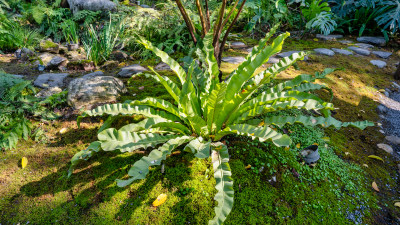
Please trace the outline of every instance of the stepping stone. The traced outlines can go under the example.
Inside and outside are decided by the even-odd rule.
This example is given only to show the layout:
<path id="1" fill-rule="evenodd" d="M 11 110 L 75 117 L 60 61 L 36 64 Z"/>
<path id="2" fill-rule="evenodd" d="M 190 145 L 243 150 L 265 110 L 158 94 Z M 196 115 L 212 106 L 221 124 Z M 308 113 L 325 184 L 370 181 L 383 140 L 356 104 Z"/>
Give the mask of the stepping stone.
<path id="1" fill-rule="evenodd" d="M 372 51 L 373 54 L 381 58 L 387 59 L 388 58 L 393 54 L 391 52 L 381 51 Z"/>
<path id="2" fill-rule="evenodd" d="M 267 63 L 274 64 L 279 62 L 280 60 L 278 58 L 274 57 L 270 57 Z"/>
<path id="3" fill-rule="evenodd" d="M 283 52 L 276 55 L 281 58 L 282 58 L 291 56 L 292 54 L 302 52 L 300 51 L 289 51 L 287 52 Z"/>
<path id="4" fill-rule="evenodd" d="M 58 87 L 62 87 L 64 84 L 64 79 L 70 74 L 66 73 L 58 73 L 60 74 L 53 73 L 49 73 L 47 74 L 43 74 L 39 75 L 35 81 L 34 80 L 34 85 L 41 88 L 47 88 Z"/>
<path id="5" fill-rule="evenodd" d="M 379 60 L 371 60 L 370 63 L 378 67 L 379 68 L 384 68 L 386 66 L 386 62 Z"/>
<path id="6" fill-rule="evenodd" d="M 384 46 L 386 45 L 386 41 L 384 37 L 375 37 L 365 36 L 363 37 L 358 37 L 357 40 L 359 42 L 371 44 L 380 46 Z"/>
<path id="7" fill-rule="evenodd" d="M 167 64 L 162 62 L 160 63 L 159 64 L 155 66 L 155 70 L 159 71 L 166 70 L 171 70 L 170 66 Z"/>
<path id="8" fill-rule="evenodd" d="M 347 40 L 340 40 L 337 42 L 344 44 L 349 44 L 353 43 L 353 41 Z"/>
<path id="9" fill-rule="evenodd" d="M 394 136 L 386 136 L 385 139 L 386 140 L 391 143 L 393 144 L 400 145 L 400 137 Z"/>
<path id="10" fill-rule="evenodd" d="M 318 54 L 330 56 L 334 56 L 335 55 L 334 51 L 330 50 L 331 49 L 322 48 L 318 48 L 313 50 Z"/>
<path id="11" fill-rule="evenodd" d="M 245 50 L 248 51 L 246 52 L 251 53 L 254 47 L 252 47 Z"/>
<path id="12" fill-rule="evenodd" d="M 128 78 L 135 74 L 143 72 L 148 71 L 147 69 L 142 66 L 141 66 L 138 64 L 135 64 L 128 66 L 121 69 L 121 70 L 118 74 L 118 76 L 123 77 L 128 77 Z"/>
<path id="13" fill-rule="evenodd" d="M 355 46 L 366 49 L 374 48 L 374 46 L 369 44 L 363 43 L 356 43 Z"/>
<path id="14" fill-rule="evenodd" d="M 343 35 L 326 35 L 318 34 L 317 33 L 316 38 L 327 41 L 330 41 L 338 39 L 343 38 Z"/>
<path id="15" fill-rule="evenodd" d="M 236 57 L 226 57 L 222 58 L 222 61 L 233 64 L 240 64 L 245 61 L 245 58 L 240 56 Z"/>
<path id="16" fill-rule="evenodd" d="M 235 48 L 243 48 L 247 47 L 245 43 L 241 42 L 232 42 L 231 44 L 230 42 L 230 47 Z"/>
<path id="17" fill-rule="evenodd" d="M 381 144 L 377 144 L 377 147 L 385 151 L 390 154 L 394 153 L 393 152 L 393 148 L 390 146 L 386 144 L 380 143 Z"/>
<path id="18" fill-rule="evenodd" d="M 357 47 L 349 47 L 349 49 L 357 53 L 358 54 L 366 56 L 369 56 L 370 55 L 370 51 L 366 49 Z"/>
<path id="19" fill-rule="evenodd" d="M 354 54 L 350 51 L 343 49 L 332 48 L 332 52 L 333 51 L 339 54 L 346 55 L 352 55 Z"/>

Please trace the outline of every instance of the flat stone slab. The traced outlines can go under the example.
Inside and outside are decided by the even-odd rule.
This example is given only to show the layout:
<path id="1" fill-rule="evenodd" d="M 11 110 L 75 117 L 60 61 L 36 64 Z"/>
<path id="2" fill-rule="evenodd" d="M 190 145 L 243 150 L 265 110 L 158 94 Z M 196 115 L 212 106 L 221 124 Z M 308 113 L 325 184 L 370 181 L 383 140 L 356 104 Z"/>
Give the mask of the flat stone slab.
<path id="1" fill-rule="evenodd" d="M 370 45 L 372 44 L 360 43 L 356 43 L 355 46 L 366 49 L 374 48 L 376 46 Z"/>
<path id="2" fill-rule="evenodd" d="M 384 37 L 374 37 L 368 36 L 364 36 L 362 37 L 358 37 L 357 40 L 359 42 L 371 44 L 379 46 L 384 46 L 386 45 L 386 41 Z"/>
<path id="3" fill-rule="evenodd" d="M 334 56 L 335 54 L 335 52 L 329 49 L 323 48 L 318 48 L 313 50 L 318 54 L 330 56 Z"/>
<path id="4" fill-rule="evenodd" d="M 378 146 L 377 147 L 385 151 L 390 154 L 394 153 L 393 152 L 393 148 L 389 145 L 381 143 L 376 145 Z"/>
<path id="5" fill-rule="evenodd" d="M 121 70 L 118 74 L 118 76 L 123 77 L 130 77 L 135 74 L 143 72 L 148 71 L 146 68 L 138 64 L 134 64 L 129 66 L 128 66 L 121 69 Z"/>
<path id="6" fill-rule="evenodd" d="M 381 58 L 387 59 L 388 58 L 393 54 L 391 52 L 381 51 L 372 51 L 373 54 Z"/>
<path id="7" fill-rule="evenodd" d="M 244 48 L 248 46 L 244 43 L 242 42 L 233 42 L 229 44 L 231 45 L 230 46 L 233 48 Z"/>
<path id="8" fill-rule="evenodd" d="M 363 48 L 355 47 L 350 47 L 348 48 L 358 54 L 366 56 L 369 56 L 371 52 L 368 50 Z"/>
<path id="9" fill-rule="evenodd" d="M 378 67 L 379 68 L 384 68 L 386 66 L 386 62 L 379 60 L 371 60 L 370 63 Z"/>
<path id="10" fill-rule="evenodd" d="M 34 85 L 41 88 L 47 88 L 58 87 L 62 87 L 64 84 L 64 79 L 70 74 L 66 73 L 46 73 L 48 74 L 43 74 L 39 75 L 35 81 L 34 80 Z"/>
<path id="11" fill-rule="evenodd" d="M 386 140 L 391 143 L 393 144 L 400 145 L 400 137 L 394 136 L 386 136 L 385 139 Z"/>
<path id="12" fill-rule="evenodd" d="M 270 57 L 267 63 L 274 64 L 279 62 L 281 60 L 275 57 Z"/>
<path id="13" fill-rule="evenodd" d="M 226 57 L 222 58 L 222 61 L 225 62 L 233 64 L 240 64 L 245 61 L 245 58 L 240 56 L 236 57 Z"/>
<path id="14" fill-rule="evenodd" d="M 167 70 L 171 70 L 170 66 L 167 64 L 163 62 L 159 63 L 159 64 L 155 66 L 155 70 L 160 70 L 158 71 Z"/>
<path id="15" fill-rule="evenodd" d="M 286 52 L 282 52 L 276 55 L 278 57 L 282 58 L 291 56 L 292 54 L 301 52 L 303 51 L 288 51 Z M 308 56 L 305 56 L 304 59 L 304 61 L 307 61 L 308 60 Z"/>
<path id="16" fill-rule="evenodd" d="M 354 54 L 350 51 L 343 49 L 332 48 L 332 52 L 333 51 L 336 53 L 344 55 L 352 55 Z"/>
<path id="17" fill-rule="evenodd" d="M 326 35 L 318 34 L 317 33 L 316 38 L 323 40 L 330 41 L 338 39 L 343 38 L 343 35 Z"/>
<path id="18" fill-rule="evenodd" d="M 339 40 L 338 42 L 342 44 L 351 44 L 354 42 L 350 40 Z"/>

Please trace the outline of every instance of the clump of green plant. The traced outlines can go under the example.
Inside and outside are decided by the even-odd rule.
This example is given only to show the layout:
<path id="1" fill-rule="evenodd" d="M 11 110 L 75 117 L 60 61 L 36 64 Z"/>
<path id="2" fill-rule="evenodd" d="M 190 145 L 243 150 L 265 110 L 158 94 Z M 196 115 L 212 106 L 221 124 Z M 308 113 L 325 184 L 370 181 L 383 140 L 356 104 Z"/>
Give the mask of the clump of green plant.
<path id="1" fill-rule="evenodd" d="M 19 48 L 27 48 L 32 49 L 37 46 L 37 45 L 42 38 L 38 31 L 22 25 L 18 22 L 12 19 L 7 18 L 5 15 L 0 15 L 0 48 L 3 50 L 15 50 Z"/>
<path id="2" fill-rule="evenodd" d="M 72 20 L 70 19 L 65 21 L 64 22 L 61 26 L 62 26 L 63 35 L 66 41 L 71 44 L 79 44 L 79 33 L 77 24 Z"/>
<path id="3" fill-rule="evenodd" d="M 15 148 L 20 138 L 27 139 L 32 136 L 37 140 L 44 133 L 39 129 L 35 129 L 29 118 L 39 118 L 47 120 L 57 118 L 57 115 L 47 109 L 42 101 L 34 96 L 35 90 L 30 81 L 17 78 L 11 75 L 0 72 L 0 109 L 1 107 L 0 116 L 0 149 L 10 149 Z"/>
<path id="4" fill-rule="evenodd" d="M 313 0 L 309 2 L 307 0 L 305 3 L 305 7 L 302 8 L 302 13 L 305 18 L 307 22 L 306 27 L 307 29 L 312 30 L 314 29 L 319 31 L 324 34 L 327 35 L 334 31 L 337 25 L 330 8 L 328 3 L 321 0 Z"/>
<path id="5" fill-rule="evenodd" d="M 261 73 L 255 74 L 256 70 L 261 66 L 272 56 L 282 50 L 284 40 L 289 37 L 289 33 L 282 34 L 277 37 L 268 46 L 267 43 L 276 30 L 277 25 L 252 51 L 241 65 L 231 74 L 226 82 L 221 82 L 219 75 L 218 63 L 214 56 L 213 37 L 212 31 L 206 35 L 196 52 L 201 65 L 200 67 L 194 59 L 186 71 L 176 61 L 144 39 L 137 40 L 168 64 L 178 77 L 179 84 L 173 82 L 168 77 L 162 76 L 151 68 L 154 74 L 141 74 L 155 79 L 163 85 L 174 100 L 169 102 L 162 99 L 152 98 L 115 104 L 107 104 L 85 112 L 78 119 L 78 125 L 83 117 L 94 116 L 110 115 L 98 134 L 98 140 L 90 144 L 88 148 L 78 153 L 72 158 L 68 176 L 72 175 L 73 168 L 80 160 L 89 158 L 94 152 L 119 150 L 123 152 L 134 152 L 139 149 L 156 148 L 136 162 L 128 172 L 129 178 L 124 180 L 117 179 L 118 187 L 124 187 L 139 179 L 144 179 L 149 172 L 149 167 L 159 165 L 174 151 L 182 145 L 184 150 L 193 153 L 195 157 L 203 159 L 211 157 L 216 181 L 217 194 L 214 198 L 218 203 L 215 209 L 215 216 L 208 224 L 221 224 L 229 214 L 233 206 L 234 196 L 233 183 L 229 163 L 229 152 L 227 146 L 223 140 L 225 136 L 235 134 L 252 138 L 262 142 L 269 141 L 279 147 L 291 145 L 291 140 L 289 136 L 273 129 L 273 125 L 284 125 L 288 123 L 302 123 L 308 126 L 340 127 L 353 126 L 361 129 L 374 124 L 368 121 L 358 122 L 347 122 L 343 123 L 330 116 L 330 110 L 334 109 L 333 104 L 326 102 L 309 92 L 326 86 L 313 83 L 316 79 L 323 78 L 335 69 L 326 69 L 323 73 L 318 72 L 314 75 L 301 75 L 291 80 L 276 85 L 255 96 L 256 91 L 270 83 L 275 76 L 306 56 L 305 52 L 296 53 L 288 57 L 284 58 Z M 292 108 L 319 111 L 323 116 L 319 117 L 307 116 L 280 116 L 276 117 L 264 116 L 269 112 L 274 112 Z M 119 129 L 109 128 L 112 121 L 119 115 L 142 115 L 148 117 L 142 121 L 126 125 Z"/>
<path id="6" fill-rule="evenodd" d="M 112 52 L 118 45 L 122 45 L 124 42 L 122 35 L 124 31 L 125 24 L 124 19 L 116 22 L 112 21 L 111 16 L 109 22 L 105 24 L 101 29 L 94 28 L 92 24 L 87 26 L 87 33 L 83 37 L 82 42 L 88 59 L 93 61 L 96 66 L 108 60 Z"/>

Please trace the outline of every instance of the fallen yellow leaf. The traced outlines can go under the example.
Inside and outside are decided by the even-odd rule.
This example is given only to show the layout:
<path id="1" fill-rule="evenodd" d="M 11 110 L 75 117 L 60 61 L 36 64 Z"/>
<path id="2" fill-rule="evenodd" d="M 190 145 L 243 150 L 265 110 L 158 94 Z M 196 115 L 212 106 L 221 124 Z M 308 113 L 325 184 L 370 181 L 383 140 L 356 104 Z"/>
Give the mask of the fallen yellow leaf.
<path id="1" fill-rule="evenodd" d="M 246 166 L 245 169 L 250 169 L 251 167 L 251 165 L 250 164 Z"/>
<path id="2" fill-rule="evenodd" d="M 372 188 L 378 192 L 380 192 L 380 191 L 375 181 L 373 182 L 372 183 Z"/>
<path id="3" fill-rule="evenodd" d="M 162 204 L 166 201 L 167 197 L 167 195 L 165 194 L 160 194 L 157 198 L 153 203 L 153 206 L 156 207 Z"/>
<path id="4" fill-rule="evenodd" d="M 375 155 L 370 155 L 367 157 L 375 159 L 380 160 L 383 162 L 385 161 L 380 157 Z"/>
<path id="5" fill-rule="evenodd" d="M 28 160 L 26 157 L 22 157 L 21 162 L 21 167 L 24 168 L 27 166 Z"/>
<path id="6" fill-rule="evenodd" d="M 290 147 L 285 147 L 286 152 L 287 151 L 290 150 Z"/>
<path id="7" fill-rule="evenodd" d="M 318 147 L 318 143 L 313 143 L 313 145 L 317 145 Z"/>
<path id="8" fill-rule="evenodd" d="M 400 202 L 397 202 L 393 205 L 400 208 Z"/>
<path id="9" fill-rule="evenodd" d="M 345 152 L 345 155 L 350 155 L 350 153 L 349 152 Z"/>
<path id="10" fill-rule="evenodd" d="M 264 126 L 265 124 L 265 122 L 263 121 L 259 123 L 258 126 Z"/>
<path id="11" fill-rule="evenodd" d="M 69 130 L 67 128 L 63 128 L 59 131 L 60 134 L 64 134 Z"/>
<path id="12" fill-rule="evenodd" d="M 367 164 L 363 164 L 363 166 L 368 168 L 368 165 Z"/>
<path id="13" fill-rule="evenodd" d="M 320 41 L 316 38 L 312 39 L 315 41 Z"/>
<path id="14" fill-rule="evenodd" d="M 299 142 L 296 146 L 296 148 L 300 148 L 301 146 L 301 144 Z"/>

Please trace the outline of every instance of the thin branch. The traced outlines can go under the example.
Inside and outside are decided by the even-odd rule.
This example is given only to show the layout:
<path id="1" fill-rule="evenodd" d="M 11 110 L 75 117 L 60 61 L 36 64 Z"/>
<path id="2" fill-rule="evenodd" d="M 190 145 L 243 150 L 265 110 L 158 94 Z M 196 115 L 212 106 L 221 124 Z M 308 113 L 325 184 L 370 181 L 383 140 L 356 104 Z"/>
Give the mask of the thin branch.
<path id="1" fill-rule="evenodd" d="M 199 14 L 202 26 L 202 37 L 204 37 L 207 33 L 206 22 L 205 17 L 203 13 L 203 10 L 201 5 L 200 0 L 196 0 L 196 4 L 198 9 Z"/>
<path id="2" fill-rule="evenodd" d="M 182 15 L 187 27 L 188 27 L 190 34 L 195 44 L 197 44 L 197 40 L 195 36 L 195 29 L 193 24 L 190 18 L 186 12 L 186 11 L 181 1 L 182 0 L 175 0 L 176 3 Z"/>
<path id="3" fill-rule="evenodd" d="M 207 29 L 207 33 L 210 29 L 210 25 L 211 27 L 210 22 L 210 14 L 208 4 L 208 0 L 205 0 L 205 5 L 206 15 Z"/>
<path id="4" fill-rule="evenodd" d="M 221 57 L 219 56 L 221 56 L 225 46 L 225 44 L 227 40 L 228 36 L 230 32 L 237 20 L 242 11 L 243 8 L 246 1 L 247 0 L 243 0 L 240 6 L 239 10 L 234 19 L 228 28 L 224 36 L 223 40 L 220 45 L 218 55 L 219 55 L 218 60 L 218 65 L 220 65 Z"/>
<path id="5" fill-rule="evenodd" d="M 220 30 L 222 30 L 222 25 L 224 14 L 224 13 L 226 6 L 227 0 L 223 0 L 221 8 L 219 14 L 217 22 L 214 28 L 214 33 L 213 46 L 215 47 L 219 39 L 221 32 Z"/>
<path id="6" fill-rule="evenodd" d="M 229 19 L 236 8 L 239 1 L 240 0 L 236 0 L 235 4 L 234 5 L 231 9 L 229 13 L 228 14 L 228 15 L 223 23 L 222 27 L 225 27 L 226 23 L 230 20 Z"/>

